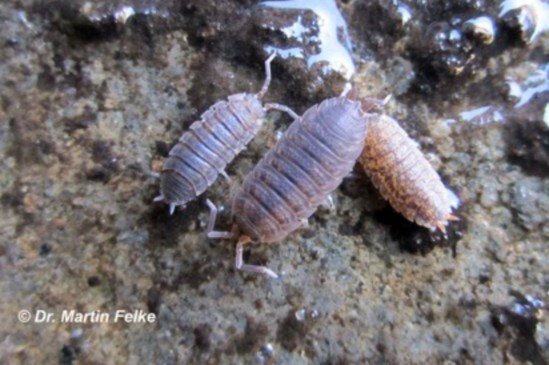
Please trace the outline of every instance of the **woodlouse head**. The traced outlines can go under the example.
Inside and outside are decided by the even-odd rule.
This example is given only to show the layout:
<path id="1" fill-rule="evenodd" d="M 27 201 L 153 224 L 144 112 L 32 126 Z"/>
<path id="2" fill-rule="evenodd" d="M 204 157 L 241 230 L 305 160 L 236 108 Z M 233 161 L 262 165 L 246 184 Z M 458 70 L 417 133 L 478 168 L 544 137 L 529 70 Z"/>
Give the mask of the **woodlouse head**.
<path id="1" fill-rule="evenodd" d="M 266 115 L 266 111 L 262 104 L 261 100 L 258 98 L 256 94 L 244 93 L 235 94 L 228 97 L 229 102 L 234 102 L 234 104 L 242 105 L 244 104 L 246 110 L 235 110 L 236 113 L 243 112 L 251 113 L 254 117 L 249 120 L 253 120 L 258 123 L 262 123 Z"/>
<path id="2" fill-rule="evenodd" d="M 335 116 L 345 115 L 347 118 L 333 118 L 333 122 L 331 126 L 333 129 L 339 131 L 339 135 L 348 137 L 351 144 L 353 139 L 362 140 L 365 138 L 366 129 L 365 125 L 366 121 L 364 117 L 364 113 L 359 102 L 353 101 L 346 98 L 334 98 L 320 104 L 319 108 L 324 108 L 329 109 L 331 114 Z"/>
<path id="3" fill-rule="evenodd" d="M 353 101 L 360 103 L 362 112 L 366 113 L 372 110 L 377 110 L 375 111 L 381 112 L 392 97 L 391 93 L 383 99 L 367 98 L 369 97 L 362 98 L 359 96 L 358 89 L 354 86 L 349 83 L 347 83 L 341 95 L 341 96 Z"/>
<path id="4" fill-rule="evenodd" d="M 382 112 L 385 107 L 392 97 L 392 94 L 388 94 L 384 99 L 364 98 L 360 100 L 361 106 L 362 111 L 365 113 L 371 111 L 373 111 Z"/>

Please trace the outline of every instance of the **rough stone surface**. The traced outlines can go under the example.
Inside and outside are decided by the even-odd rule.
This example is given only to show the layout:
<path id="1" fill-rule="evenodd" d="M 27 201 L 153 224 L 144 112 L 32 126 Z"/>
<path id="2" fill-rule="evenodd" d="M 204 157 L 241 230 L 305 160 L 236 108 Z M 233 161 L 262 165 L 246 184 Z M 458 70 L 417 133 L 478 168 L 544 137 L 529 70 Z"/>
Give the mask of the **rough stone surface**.
<path id="1" fill-rule="evenodd" d="M 278 281 L 234 270 L 234 241 L 210 241 L 203 235 L 208 212 L 203 198 L 228 206 L 228 196 L 291 121 L 281 113 L 271 112 L 261 133 L 229 167 L 230 183 L 220 178 L 205 195 L 170 217 L 165 205 L 151 203 L 159 188 L 150 172 L 157 171 L 173 142 L 209 105 L 233 93 L 259 90 L 264 76 L 263 63 L 269 48 L 300 47 L 307 57 L 323 48 L 319 15 L 311 10 L 268 9 L 253 1 L 66 1 L 24 0 L 0 4 L 0 170 L 0 364 L 175 364 L 179 363 L 352 364 L 546 364 L 549 359 L 547 293 L 549 288 L 547 146 L 547 34 L 526 43 L 522 25 L 498 18 L 499 1 L 401 2 L 342 0 L 337 3 L 347 24 L 356 72 L 353 79 L 360 97 L 394 95 L 386 109 L 418 143 L 446 182 L 461 198 L 460 221 L 450 226 L 447 238 L 411 224 L 391 209 L 359 169 L 334 193 L 335 211 L 320 210 L 310 220 L 310 226 L 287 237 L 280 245 L 254 245 L 245 255 L 250 263 L 265 264 L 283 275 Z M 343 89 L 344 77 L 327 62 L 310 66 L 300 57 L 278 57 L 273 63 L 273 84 L 265 99 L 289 105 L 298 113 Z M 155 323 L 62 323 L 62 310 L 109 313 L 140 310 L 157 315 Z M 462 31 L 464 21 L 481 16 L 491 17 L 496 25 L 495 40 L 489 44 L 471 39 Z M 22 323 L 17 315 L 21 310 L 53 312 L 55 323 Z M 216 224 L 221 230 L 230 226 L 225 212 Z"/>

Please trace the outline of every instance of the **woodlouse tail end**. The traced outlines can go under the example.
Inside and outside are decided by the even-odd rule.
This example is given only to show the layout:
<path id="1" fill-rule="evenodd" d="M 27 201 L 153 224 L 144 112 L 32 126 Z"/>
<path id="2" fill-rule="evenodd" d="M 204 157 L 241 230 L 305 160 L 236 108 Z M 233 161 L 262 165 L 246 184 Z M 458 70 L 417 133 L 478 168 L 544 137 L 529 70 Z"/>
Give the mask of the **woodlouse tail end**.
<path id="1" fill-rule="evenodd" d="M 446 218 L 447 221 L 458 221 L 460 220 L 459 217 L 456 216 L 452 214 L 448 214 L 448 216 Z"/>
<path id="2" fill-rule="evenodd" d="M 172 213 L 174 213 L 177 206 L 175 203 L 170 203 L 169 206 L 169 214 L 172 215 L 174 214 Z"/>
<path id="3" fill-rule="evenodd" d="M 174 214 L 176 207 L 177 209 L 178 204 L 171 202 L 173 203 L 169 203 L 169 214 L 172 215 Z M 157 203 L 166 201 L 164 196 L 160 195 L 158 196 L 156 196 L 153 200 L 153 202 Z M 183 210 L 185 206 L 186 205 L 182 205 Z"/>
<path id="4" fill-rule="evenodd" d="M 445 221 L 441 221 L 437 223 L 437 227 L 445 236 L 446 234 L 446 226 L 447 222 Z"/>
<path id="5" fill-rule="evenodd" d="M 444 234 L 446 234 L 446 226 L 452 221 L 459 221 L 460 219 L 456 216 L 450 213 L 448 213 L 445 217 L 436 224 L 437 228 Z"/>

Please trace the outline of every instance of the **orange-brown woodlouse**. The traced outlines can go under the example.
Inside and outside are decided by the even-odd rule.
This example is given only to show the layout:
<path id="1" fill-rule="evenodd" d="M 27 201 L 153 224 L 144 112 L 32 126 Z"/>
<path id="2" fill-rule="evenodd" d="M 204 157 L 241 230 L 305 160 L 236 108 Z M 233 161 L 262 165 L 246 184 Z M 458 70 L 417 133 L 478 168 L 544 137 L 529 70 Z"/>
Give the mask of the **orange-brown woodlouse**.
<path id="1" fill-rule="evenodd" d="M 236 268 L 243 270 L 257 272 L 276 278 L 277 274 L 266 267 L 244 264 L 242 259 L 244 245 L 253 241 L 267 243 L 278 242 L 303 224 L 339 185 L 344 177 L 351 171 L 364 147 L 364 140 L 370 120 L 377 118 L 376 114 L 366 113 L 373 105 L 357 102 L 341 95 L 327 100 L 308 109 L 301 117 L 297 117 L 278 142 L 262 159 L 247 176 L 232 200 L 233 232 L 223 232 L 213 231 L 217 212 L 215 205 L 209 201 L 210 215 L 207 230 L 208 238 L 230 238 L 240 234 L 236 251 Z"/>
<path id="2" fill-rule="evenodd" d="M 265 62 L 265 82 L 257 94 L 241 93 L 232 95 L 225 101 L 219 101 L 202 114 L 200 119 L 192 124 L 187 132 L 182 135 L 177 144 L 169 151 L 169 156 L 164 163 L 160 176 L 160 195 L 155 198 L 154 202 L 164 202 L 168 204 L 171 215 L 177 206 L 184 205 L 204 192 L 217 178 L 219 173 L 229 179 L 224 170 L 239 152 L 243 150 L 260 129 L 268 109 L 277 109 L 292 113 L 289 109 L 281 105 L 270 103 L 262 105 L 261 100 L 268 89 L 271 79 L 271 73 L 270 64 L 276 54 L 272 54 Z"/>
<path id="3" fill-rule="evenodd" d="M 449 221 L 458 219 L 450 213 L 459 205 L 459 200 L 455 194 L 445 187 L 437 173 L 422 154 L 417 145 L 399 125 L 393 118 L 383 115 L 372 120 L 369 126 L 365 141 L 365 146 L 359 160 L 368 176 L 384 198 L 389 201 L 393 208 L 409 220 L 432 230 L 440 229 L 444 234 Z"/>

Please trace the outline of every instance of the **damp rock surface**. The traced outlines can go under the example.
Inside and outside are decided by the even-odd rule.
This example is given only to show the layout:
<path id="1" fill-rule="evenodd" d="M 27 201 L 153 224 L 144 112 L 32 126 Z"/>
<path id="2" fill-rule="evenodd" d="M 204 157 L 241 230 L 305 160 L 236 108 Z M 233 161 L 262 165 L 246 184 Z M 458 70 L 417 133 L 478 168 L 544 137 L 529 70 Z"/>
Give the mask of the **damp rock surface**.
<path id="1" fill-rule="evenodd" d="M 542 1 L 456 1 L 452 2 L 327 0 L 305 1 L 110 1 L 25 0 L 0 4 L 0 165 L 2 172 L 0 183 L 0 363 L 269 364 L 546 364 L 549 360 L 547 299 L 548 285 L 548 127 L 547 4 Z M 267 266 L 282 275 L 278 281 L 234 270 L 234 241 L 208 241 L 204 233 L 208 214 L 205 197 L 227 208 L 218 218 L 217 229 L 230 229 L 230 194 L 292 121 L 278 112 L 270 113 L 260 133 L 229 167 L 230 183 L 220 178 L 204 195 L 170 217 L 167 206 L 151 202 L 160 188 L 151 173 L 158 170 L 174 142 L 209 106 L 233 93 L 258 91 L 264 79 L 263 62 L 273 50 L 280 55 L 273 61 L 273 81 L 264 101 L 286 104 L 299 113 L 326 98 L 340 94 L 347 79 L 352 81 L 360 98 L 394 96 L 385 108 L 418 143 L 443 180 L 461 199 L 457 222 L 450 225 L 446 236 L 414 225 L 392 210 L 358 168 L 334 193 L 335 210 L 320 209 L 310 220 L 308 228 L 296 231 L 278 244 L 250 246 L 244 255 L 247 262 Z M 116 311 L 152 313 L 154 321 L 144 323 L 115 322 Z M 90 315 L 84 320 L 61 318 L 64 311 Z M 49 322 L 35 316 L 45 312 L 54 314 Z M 92 313 L 110 315 L 106 323 Z M 25 323 L 24 309 L 32 315 Z"/>

